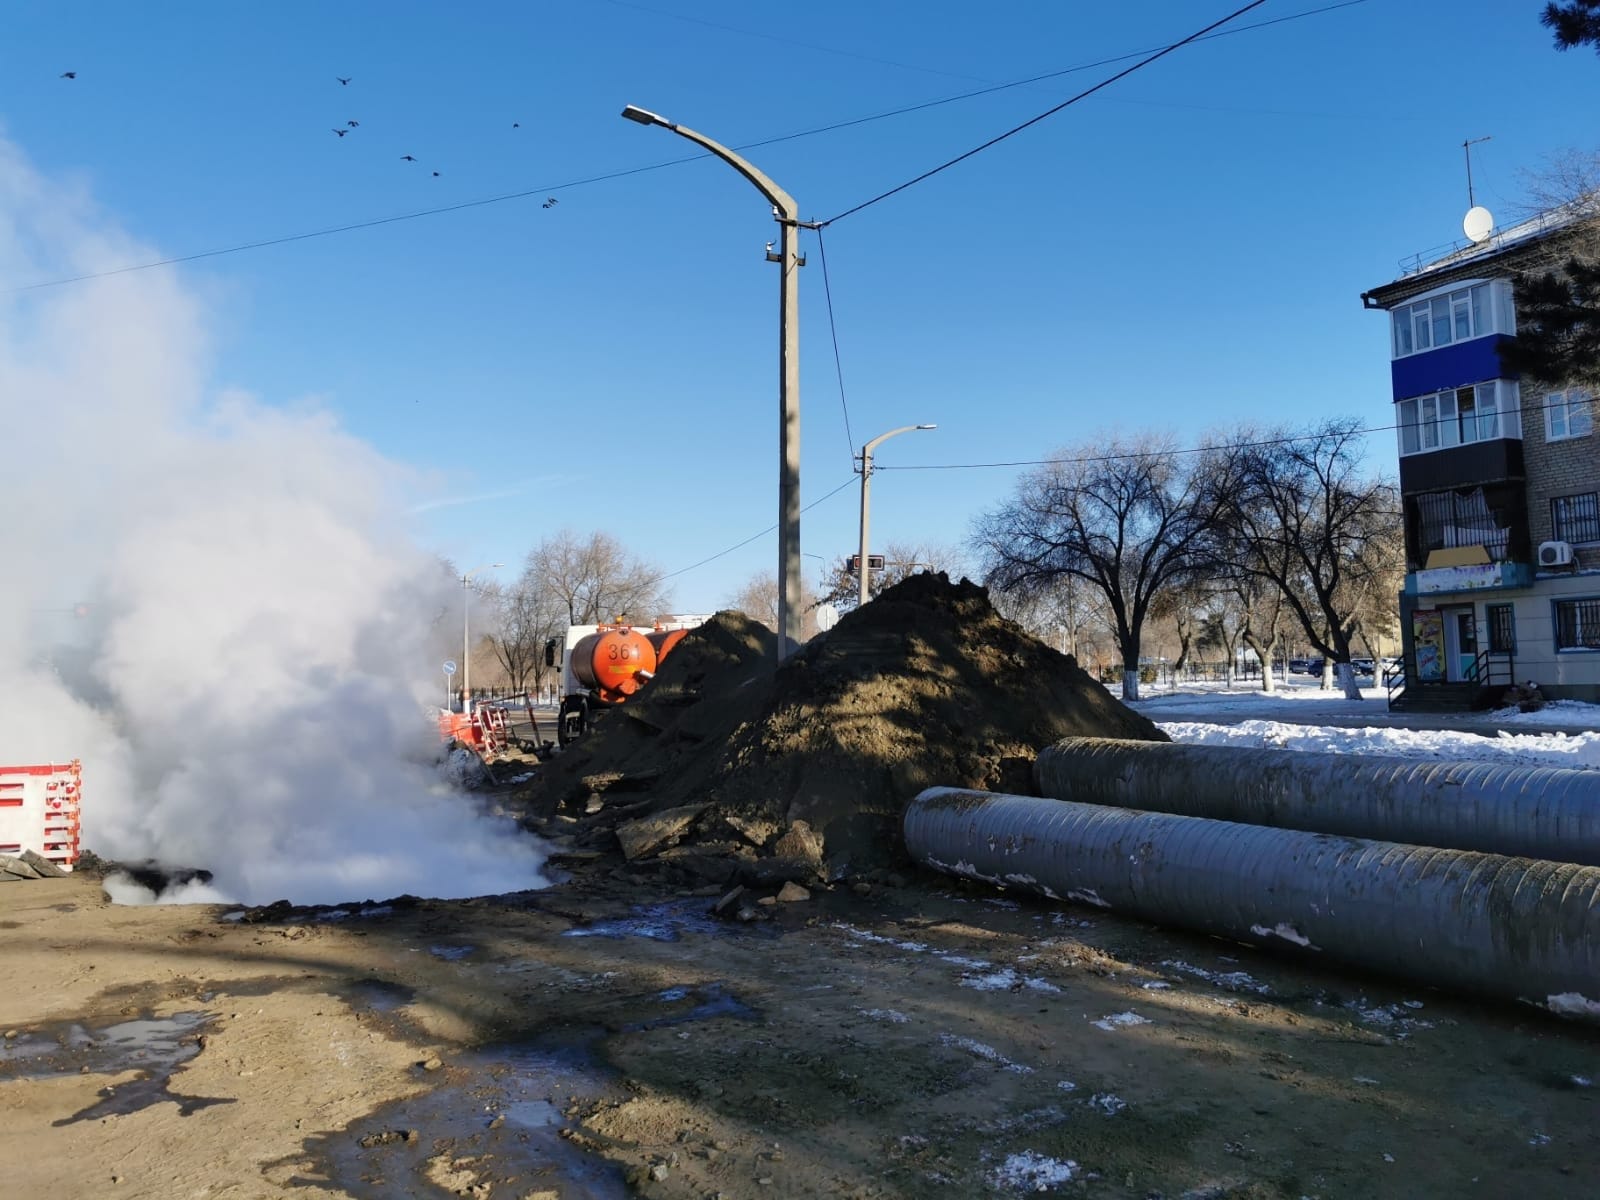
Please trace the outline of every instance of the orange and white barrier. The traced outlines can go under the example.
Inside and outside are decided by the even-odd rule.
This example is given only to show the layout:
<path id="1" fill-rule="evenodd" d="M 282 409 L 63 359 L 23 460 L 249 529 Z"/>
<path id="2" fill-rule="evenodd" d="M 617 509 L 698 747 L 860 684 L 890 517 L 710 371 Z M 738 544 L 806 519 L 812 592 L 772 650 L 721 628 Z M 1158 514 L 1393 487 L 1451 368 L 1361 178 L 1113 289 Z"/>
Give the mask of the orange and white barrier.
<path id="1" fill-rule="evenodd" d="M 81 763 L 77 759 L 68 764 L 53 764 L 10 766 L 0 765 L 0 855 L 15 855 L 31 850 L 65 870 L 71 870 L 79 856 L 80 826 Z"/>

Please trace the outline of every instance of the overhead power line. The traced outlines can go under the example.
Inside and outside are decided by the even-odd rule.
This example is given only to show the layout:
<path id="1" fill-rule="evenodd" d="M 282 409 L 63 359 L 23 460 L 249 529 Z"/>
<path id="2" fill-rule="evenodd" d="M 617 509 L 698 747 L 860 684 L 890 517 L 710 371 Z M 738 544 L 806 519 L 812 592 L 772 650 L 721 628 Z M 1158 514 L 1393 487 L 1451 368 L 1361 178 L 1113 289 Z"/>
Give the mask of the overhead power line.
<path id="1" fill-rule="evenodd" d="M 775 523 L 761 531 L 705 558 L 682 568 L 655 577 L 651 582 L 660 583 L 708 564 L 774 532 L 779 526 Z M 855 483 L 854 476 L 801 509 L 802 513 L 809 511 Z"/>
<path id="2" fill-rule="evenodd" d="M 1163 48 L 1055 106 L 987 141 L 895 187 L 819 223 L 819 228 L 859 212 L 934 176 L 1000 143 L 1177 50 L 1200 39 L 1217 28 L 1264 4 L 1267 0 L 1251 0 L 1251 2 L 1189 36 Z"/>
<path id="3" fill-rule="evenodd" d="M 815 231 L 818 243 L 819 255 L 822 267 L 827 312 L 836 368 L 836 373 L 849 453 L 853 462 L 855 452 L 855 442 L 853 438 L 846 399 L 837 331 L 827 264 L 827 259 L 822 231 L 819 227 Z"/>
<path id="4" fill-rule="evenodd" d="M 660 162 L 497 195 L 297 233 L 254 240 L 215 249 L 0 289 L 0 295 L 14 294 L 175 265 L 330 236 L 540 196 L 710 158 L 710 154 L 693 154 Z M 736 145 L 735 150 L 745 151 L 846 129 L 1026 86 L 1148 54 L 1149 50 L 1141 50 L 937 99 Z M 1192 42 L 1239 34 L 1371 2 L 1367 0 L 1344 0 L 1312 9 L 1187 39 Z"/>

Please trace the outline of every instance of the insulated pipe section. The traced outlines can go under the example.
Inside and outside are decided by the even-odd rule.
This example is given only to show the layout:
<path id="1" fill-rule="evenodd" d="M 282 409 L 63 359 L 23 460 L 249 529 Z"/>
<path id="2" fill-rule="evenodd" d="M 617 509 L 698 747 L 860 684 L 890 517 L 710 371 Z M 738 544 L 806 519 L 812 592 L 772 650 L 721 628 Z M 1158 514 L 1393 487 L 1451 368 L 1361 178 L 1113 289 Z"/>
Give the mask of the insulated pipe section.
<path id="1" fill-rule="evenodd" d="M 1524 767 L 1276 750 L 1082 738 L 1064 740 L 1039 752 L 1033 772 L 1039 793 L 1056 799 L 1423 845 L 1600 866 L 1600 771 Z"/>
<path id="2" fill-rule="evenodd" d="M 1600 1020 L 1600 868 L 1358 839 L 965 789 L 929 788 L 909 805 L 903 823 L 907 851 L 921 864 L 944 872 L 1124 912 L 1150 921 L 1268 947 L 1292 947 L 1352 965 L 1406 976 L 1424 983 L 1530 1002 L 1558 1013 Z"/>

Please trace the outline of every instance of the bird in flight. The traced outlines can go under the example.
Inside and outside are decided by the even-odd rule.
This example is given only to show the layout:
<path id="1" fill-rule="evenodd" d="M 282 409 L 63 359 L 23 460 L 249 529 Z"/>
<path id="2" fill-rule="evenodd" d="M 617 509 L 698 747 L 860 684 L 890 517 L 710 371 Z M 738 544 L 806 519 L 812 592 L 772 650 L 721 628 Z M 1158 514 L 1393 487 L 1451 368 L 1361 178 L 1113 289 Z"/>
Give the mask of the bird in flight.
<path id="1" fill-rule="evenodd" d="M 436 170 L 432 172 L 432 177 L 436 177 L 436 178 L 441 176 L 441 172 Z"/>
<path id="2" fill-rule="evenodd" d="M 415 157 L 411 155 L 407 154 L 400 157 L 402 161 L 413 162 L 417 161 Z"/>
<path id="3" fill-rule="evenodd" d="M 359 122 L 354 120 L 347 121 L 347 126 L 352 129 L 359 127 Z"/>
<path id="4" fill-rule="evenodd" d="M 513 122 L 511 127 L 515 129 L 516 128 L 520 128 L 520 122 Z"/>
<path id="5" fill-rule="evenodd" d="M 336 77 L 337 81 L 342 85 L 348 85 L 351 81 L 351 77 Z"/>
<path id="6" fill-rule="evenodd" d="M 335 128 L 331 131 L 341 138 L 347 135 L 348 129 L 343 129 Z"/>
<path id="7" fill-rule="evenodd" d="M 61 74 L 60 78 L 65 79 L 74 79 L 78 76 L 76 71 L 66 71 Z"/>
<path id="8" fill-rule="evenodd" d="M 555 206 L 558 202 L 557 198 L 553 197 L 549 197 L 546 201 L 542 203 L 541 207 L 545 209 L 549 209 Z"/>

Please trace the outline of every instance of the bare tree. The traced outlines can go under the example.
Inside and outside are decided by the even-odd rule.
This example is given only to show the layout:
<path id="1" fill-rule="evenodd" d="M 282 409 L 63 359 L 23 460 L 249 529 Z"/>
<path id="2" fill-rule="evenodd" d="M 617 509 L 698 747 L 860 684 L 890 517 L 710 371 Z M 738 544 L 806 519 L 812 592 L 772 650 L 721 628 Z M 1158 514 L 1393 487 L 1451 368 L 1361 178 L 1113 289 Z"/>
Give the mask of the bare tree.
<path id="1" fill-rule="evenodd" d="M 529 556 L 526 573 L 536 576 L 539 588 L 560 600 L 567 623 L 580 626 L 624 619 L 647 621 L 663 613 L 667 606 L 667 595 L 660 586 L 660 570 L 630 555 L 612 535 L 597 531 L 582 539 L 566 529 L 553 537 L 544 539 Z"/>
<path id="2" fill-rule="evenodd" d="M 1271 695 L 1275 690 L 1275 671 L 1282 639 L 1284 600 L 1281 590 L 1268 580 L 1242 572 L 1234 572 L 1228 585 L 1238 601 L 1243 616 L 1238 638 L 1255 654 L 1262 665 L 1263 691 Z"/>
<path id="3" fill-rule="evenodd" d="M 1213 459 L 1182 460 L 1168 440 L 1146 437 L 1135 440 L 1096 441 L 1062 453 L 1063 460 L 1023 477 L 1012 500 L 979 519 L 974 537 L 985 564 L 987 582 L 1001 591 L 1041 592 L 1068 576 L 1082 580 L 1103 595 L 1112 618 L 1123 667 L 1123 699 L 1138 700 L 1141 637 L 1153 604 L 1168 590 L 1185 582 L 1203 565 L 1222 499 L 1231 493 L 1225 481 L 1212 479 Z M 1225 470 L 1231 459 L 1215 460 Z"/>
<path id="4" fill-rule="evenodd" d="M 750 577 L 737 593 L 729 601 L 726 607 L 739 612 L 774 632 L 778 632 L 778 612 L 779 586 L 776 574 L 758 572 Z M 819 632 L 817 621 L 817 608 L 820 602 L 814 589 L 802 582 L 801 640 L 809 640 Z"/>
<path id="5" fill-rule="evenodd" d="M 957 579 L 966 567 L 961 549 L 930 543 L 888 542 L 882 551 L 884 565 L 881 570 L 869 571 L 869 597 L 875 596 L 909 576 L 922 571 L 943 572 Z M 819 590 L 819 601 L 833 604 L 841 611 L 849 611 L 857 606 L 859 598 L 859 576 L 851 567 L 851 555 L 842 555 L 827 566 Z"/>
<path id="6" fill-rule="evenodd" d="M 534 690 L 542 693 L 551 669 L 545 663 L 544 646 L 549 639 L 560 637 L 568 621 L 566 609 L 561 599 L 543 584 L 540 576 L 529 565 L 514 583 L 484 588 L 495 617 L 491 637 L 495 655 L 514 691 L 526 691 L 531 681 Z"/>
<path id="7" fill-rule="evenodd" d="M 1390 481 L 1360 476 L 1359 422 L 1348 419 L 1331 420 L 1299 436 L 1285 433 L 1266 439 L 1243 436 L 1234 443 L 1238 482 L 1226 499 L 1226 559 L 1238 569 L 1277 587 L 1310 641 L 1335 673 L 1348 699 L 1361 698 L 1349 658 L 1361 600 L 1376 589 L 1378 573 L 1373 564 L 1393 553 L 1392 545 L 1403 538 L 1398 488 Z"/>

